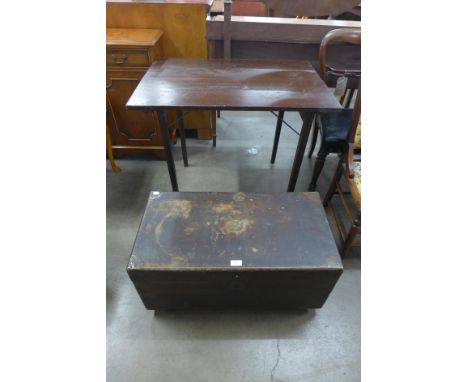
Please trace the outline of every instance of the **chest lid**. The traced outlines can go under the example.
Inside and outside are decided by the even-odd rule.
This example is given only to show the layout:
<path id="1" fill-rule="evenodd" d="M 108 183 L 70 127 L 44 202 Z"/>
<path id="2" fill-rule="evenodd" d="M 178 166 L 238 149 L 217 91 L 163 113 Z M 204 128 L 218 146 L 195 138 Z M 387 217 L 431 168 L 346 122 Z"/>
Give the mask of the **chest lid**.
<path id="1" fill-rule="evenodd" d="M 238 271 L 253 269 L 342 269 L 342 264 L 318 194 L 314 192 L 268 194 L 246 193 L 179 193 L 152 191 L 150 195 L 134 245 L 128 266 L 128 270 L 234 270 Z"/>

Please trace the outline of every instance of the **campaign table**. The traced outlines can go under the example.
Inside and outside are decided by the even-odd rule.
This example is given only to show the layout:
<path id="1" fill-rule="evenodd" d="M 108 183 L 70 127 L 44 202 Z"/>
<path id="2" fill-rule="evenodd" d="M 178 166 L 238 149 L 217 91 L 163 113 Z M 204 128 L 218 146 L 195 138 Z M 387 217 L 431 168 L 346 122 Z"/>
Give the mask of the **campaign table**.
<path id="1" fill-rule="evenodd" d="M 263 308 L 321 308 L 344 270 L 318 192 L 264 194 L 258 193 L 229 193 L 165 192 L 151 191 L 149 198 L 133 247 L 127 270 L 146 308 L 151 310 L 201 307 L 206 308 L 232 307 Z"/>
<path id="2" fill-rule="evenodd" d="M 235 59 L 225 60 L 219 59 L 201 60 L 167 59 L 154 62 L 144 76 L 127 102 L 127 108 L 131 110 L 143 110 L 156 112 L 158 118 L 167 158 L 167 163 L 173 191 L 178 191 L 178 185 L 166 115 L 166 110 L 228 110 L 251 111 L 302 111 L 303 121 L 287 190 L 294 191 L 315 112 L 336 111 L 342 110 L 340 104 L 315 70 L 310 62 L 299 60 L 243 60 Z"/>

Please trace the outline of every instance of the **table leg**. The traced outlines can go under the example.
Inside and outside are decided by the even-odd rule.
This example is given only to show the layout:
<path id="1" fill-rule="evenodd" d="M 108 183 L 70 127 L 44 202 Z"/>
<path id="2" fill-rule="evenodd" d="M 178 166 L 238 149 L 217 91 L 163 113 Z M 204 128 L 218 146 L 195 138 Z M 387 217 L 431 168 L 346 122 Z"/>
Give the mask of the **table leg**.
<path id="1" fill-rule="evenodd" d="M 281 130 L 283 122 L 284 115 L 284 111 L 279 111 L 279 113 L 277 119 L 277 123 L 275 133 L 274 141 L 271 158 L 270 163 L 273 164 L 275 163 L 275 160 L 277 152 Z"/>
<path id="2" fill-rule="evenodd" d="M 158 110 L 157 113 L 160 128 L 163 140 L 166 156 L 167 165 L 171 181 L 173 191 L 178 191 L 178 186 L 176 173 L 174 161 L 169 133 L 167 118 L 165 110 Z"/>
<path id="3" fill-rule="evenodd" d="M 296 183 L 299 173 L 304 154 L 311 128 L 314 113 L 309 112 L 304 114 L 303 125 L 300 134 L 295 156 L 292 168 L 289 182 L 287 192 L 293 192 L 295 188 Z"/>
<path id="4" fill-rule="evenodd" d="M 177 112 L 177 116 L 181 146 L 184 165 L 186 167 L 188 167 L 188 161 L 186 145 L 186 139 L 184 126 L 183 113 L 182 111 L 178 110 Z"/>
<path id="5" fill-rule="evenodd" d="M 212 145 L 214 147 L 216 147 L 216 128 L 217 130 L 216 122 L 217 124 L 216 117 L 216 112 L 214 111 L 210 111 L 211 121 L 211 127 Z"/>

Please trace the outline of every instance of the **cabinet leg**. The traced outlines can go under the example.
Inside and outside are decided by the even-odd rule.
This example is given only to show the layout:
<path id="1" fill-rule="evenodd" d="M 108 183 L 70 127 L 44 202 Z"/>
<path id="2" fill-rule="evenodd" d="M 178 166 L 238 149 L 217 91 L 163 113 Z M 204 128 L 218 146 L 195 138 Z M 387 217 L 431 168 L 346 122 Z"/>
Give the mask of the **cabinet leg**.
<path id="1" fill-rule="evenodd" d="M 106 146 L 108 158 L 111 165 L 112 171 L 116 173 L 120 173 L 121 169 L 117 166 L 114 160 L 112 148 L 112 143 L 111 139 L 110 132 L 108 125 L 106 123 Z"/>

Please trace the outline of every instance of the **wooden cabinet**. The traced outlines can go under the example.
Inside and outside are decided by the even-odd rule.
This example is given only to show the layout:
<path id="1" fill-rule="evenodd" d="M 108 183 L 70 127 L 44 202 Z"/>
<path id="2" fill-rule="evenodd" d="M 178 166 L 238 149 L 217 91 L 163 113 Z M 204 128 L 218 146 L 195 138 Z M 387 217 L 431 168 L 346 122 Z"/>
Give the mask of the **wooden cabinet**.
<path id="1" fill-rule="evenodd" d="M 117 155 L 123 152 L 147 150 L 153 152 L 159 157 L 164 159 L 164 149 L 157 119 L 153 112 L 135 111 L 127 110 L 126 103 L 148 68 L 155 59 L 162 58 L 160 39 L 163 34 L 162 30 L 152 29 L 137 29 L 109 28 L 106 32 L 106 100 L 109 113 L 108 122 L 114 151 Z"/>
<path id="2" fill-rule="evenodd" d="M 207 58 L 207 46 L 205 36 L 206 32 L 205 23 L 207 11 L 214 0 L 106 0 L 106 28 L 126 29 L 145 28 L 163 30 L 163 34 L 158 42 L 163 50 L 164 58 L 174 58 L 203 59 Z M 198 139 L 211 139 L 210 112 L 206 111 L 192 111 L 184 116 L 184 125 L 186 130 L 196 129 Z M 168 115 L 168 119 L 175 118 L 175 116 Z"/>

